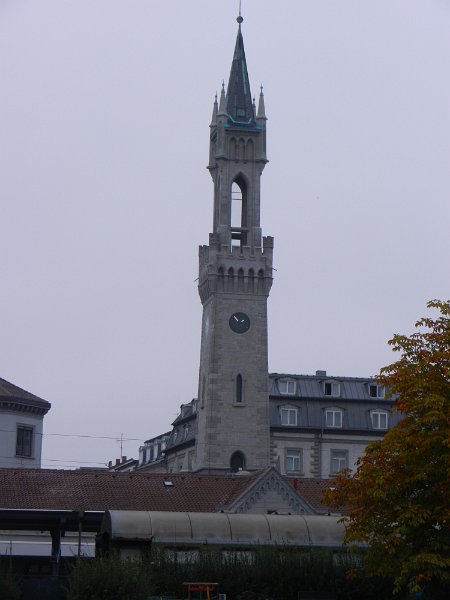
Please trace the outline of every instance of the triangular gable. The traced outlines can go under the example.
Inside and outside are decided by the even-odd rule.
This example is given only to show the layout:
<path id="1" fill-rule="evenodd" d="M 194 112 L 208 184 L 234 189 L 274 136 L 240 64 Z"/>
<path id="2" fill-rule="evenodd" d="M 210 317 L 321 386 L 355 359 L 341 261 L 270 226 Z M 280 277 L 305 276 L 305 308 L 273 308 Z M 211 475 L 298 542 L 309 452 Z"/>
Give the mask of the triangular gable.
<path id="1" fill-rule="evenodd" d="M 226 506 L 219 508 L 226 512 L 270 514 L 317 514 L 313 507 L 308 503 L 273 466 L 266 470 L 255 480 L 250 484 L 248 488 Z"/>

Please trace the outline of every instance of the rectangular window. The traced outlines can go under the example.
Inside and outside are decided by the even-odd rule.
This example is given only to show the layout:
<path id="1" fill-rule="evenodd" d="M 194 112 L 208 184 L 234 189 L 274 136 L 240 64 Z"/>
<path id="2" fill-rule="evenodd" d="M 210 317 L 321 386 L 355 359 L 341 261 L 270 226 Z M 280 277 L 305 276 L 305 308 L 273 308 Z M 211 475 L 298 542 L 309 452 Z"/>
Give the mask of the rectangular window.
<path id="1" fill-rule="evenodd" d="M 336 382 L 326 382 L 324 385 L 324 392 L 325 396 L 332 396 L 336 397 L 340 395 L 340 384 Z"/>
<path id="2" fill-rule="evenodd" d="M 33 429 L 28 427 L 17 426 L 16 449 L 16 456 L 32 457 L 32 445 Z"/>
<path id="3" fill-rule="evenodd" d="M 280 380 L 279 383 L 279 389 L 281 394 L 294 395 L 296 390 L 295 387 L 295 381 L 289 380 Z"/>
<path id="4" fill-rule="evenodd" d="M 326 412 L 326 427 L 329 427 L 342 428 L 342 410 L 338 409 L 327 409 Z"/>
<path id="5" fill-rule="evenodd" d="M 370 384 L 369 387 L 369 393 L 370 397 L 375 398 L 384 398 L 385 396 L 385 391 L 383 386 L 375 384 Z"/>
<path id="6" fill-rule="evenodd" d="M 348 452 L 344 450 L 331 450 L 331 475 L 335 475 L 341 470 L 347 468 L 348 464 Z"/>
<path id="7" fill-rule="evenodd" d="M 387 411 L 377 410 L 371 412 L 371 417 L 372 425 L 373 429 L 386 430 L 388 427 L 388 415 Z"/>
<path id="8" fill-rule="evenodd" d="M 284 407 L 280 409 L 281 423 L 282 425 L 291 426 L 297 426 L 297 408 Z"/>
<path id="9" fill-rule="evenodd" d="M 286 473 L 301 473 L 302 467 L 302 457 L 301 450 L 297 449 L 286 449 L 285 460 L 285 467 Z"/>

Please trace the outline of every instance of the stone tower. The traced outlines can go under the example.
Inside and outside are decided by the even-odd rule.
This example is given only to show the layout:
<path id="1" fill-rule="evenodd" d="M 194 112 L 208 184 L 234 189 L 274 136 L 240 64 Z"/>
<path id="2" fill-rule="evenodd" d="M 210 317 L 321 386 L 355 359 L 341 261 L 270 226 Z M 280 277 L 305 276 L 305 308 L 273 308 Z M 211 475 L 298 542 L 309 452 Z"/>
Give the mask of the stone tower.
<path id="1" fill-rule="evenodd" d="M 213 229 L 209 236 L 209 244 L 199 248 L 199 292 L 203 310 L 197 417 L 198 424 L 194 470 L 222 471 L 243 469 L 252 470 L 264 468 L 270 464 L 269 428 L 267 302 L 272 282 L 273 237 L 262 237 L 260 222 L 260 178 L 266 163 L 266 119 L 262 87 L 257 111 L 251 95 L 241 27 L 242 19 L 239 15 L 237 38 L 227 91 L 222 87 L 219 104 L 215 99 L 210 130 L 210 155 L 208 168 L 214 184 Z"/>

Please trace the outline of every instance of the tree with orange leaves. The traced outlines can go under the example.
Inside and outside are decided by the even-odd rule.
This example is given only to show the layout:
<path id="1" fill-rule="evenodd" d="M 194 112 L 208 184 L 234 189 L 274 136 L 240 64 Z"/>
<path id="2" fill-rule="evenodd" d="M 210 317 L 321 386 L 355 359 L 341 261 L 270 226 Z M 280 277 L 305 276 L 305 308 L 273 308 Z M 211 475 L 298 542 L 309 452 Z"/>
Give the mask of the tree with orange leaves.
<path id="1" fill-rule="evenodd" d="M 404 415 L 401 421 L 387 432 L 383 440 L 368 445 L 364 456 L 360 458 L 354 475 L 343 471 L 335 478 L 333 490 L 328 491 L 325 501 L 333 507 L 346 509 L 346 543 L 366 543 L 368 547 L 364 562 L 365 573 L 389 577 L 394 583 L 394 591 L 399 594 L 406 590 L 415 596 L 434 599 L 447 597 L 450 592 L 450 488 L 450 302 L 436 301 L 428 302 L 428 307 L 440 312 L 436 318 L 423 318 L 416 323 L 416 330 L 411 336 L 395 335 L 389 343 L 395 352 L 402 353 L 399 360 L 382 369 L 378 378 L 395 400 L 394 409 Z"/>

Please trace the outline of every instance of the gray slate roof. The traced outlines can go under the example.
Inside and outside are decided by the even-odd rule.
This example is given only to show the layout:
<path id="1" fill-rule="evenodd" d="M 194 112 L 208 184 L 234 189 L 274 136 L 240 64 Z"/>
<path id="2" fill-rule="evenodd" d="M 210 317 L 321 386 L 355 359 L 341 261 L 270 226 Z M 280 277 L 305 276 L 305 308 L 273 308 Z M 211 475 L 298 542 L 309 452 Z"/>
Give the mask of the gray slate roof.
<path id="1" fill-rule="evenodd" d="M 45 415 L 51 407 L 51 404 L 45 400 L 9 382 L 1 378 L 0 379 L 0 408 L 12 410 L 30 410 L 34 412 L 38 412 Z"/>

